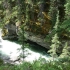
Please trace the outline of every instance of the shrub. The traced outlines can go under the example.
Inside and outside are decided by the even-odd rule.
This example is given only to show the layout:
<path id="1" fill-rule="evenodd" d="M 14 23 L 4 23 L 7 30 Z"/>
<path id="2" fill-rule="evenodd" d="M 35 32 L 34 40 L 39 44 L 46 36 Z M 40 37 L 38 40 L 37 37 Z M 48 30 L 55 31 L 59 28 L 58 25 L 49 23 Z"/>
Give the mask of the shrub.
<path id="1" fill-rule="evenodd" d="M 38 59 L 40 60 L 36 60 L 32 63 L 28 62 L 23 62 L 22 64 L 18 65 L 12 65 L 6 64 L 5 66 L 5 64 L 0 66 L 0 70 L 70 70 L 70 63 L 66 64 L 61 63 L 63 62 L 57 61 L 55 61 L 51 62 L 53 61 L 48 62 L 43 59 Z"/>

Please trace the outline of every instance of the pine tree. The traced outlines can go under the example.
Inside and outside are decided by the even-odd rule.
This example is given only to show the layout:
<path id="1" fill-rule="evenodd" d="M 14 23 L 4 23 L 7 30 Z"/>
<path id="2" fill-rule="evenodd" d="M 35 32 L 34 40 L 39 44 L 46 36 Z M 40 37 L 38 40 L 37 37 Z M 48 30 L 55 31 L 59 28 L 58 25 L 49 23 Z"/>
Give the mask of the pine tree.
<path id="1" fill-rule="evenodd" d="M 67 42 L 66 42 L 64 47 L 62 51 L 62 54 L 59 56 L 62 58 L 69 58 L 70 56 L 70 52 L 68 50 L 69 47 Z"/>
<path id="2" fill-rule="evenodd" d="M 52 29 L 54 25 L 55 25 L 56 21 L 57 14 L 56 16 L 57 13 L 58 5 L 57 1 L 58 3 L 58 0 L 50 0 L 50 4 L 49 15 L 51 17 Z"/>
<path id="3" fill-rule="evenodd" d="M 0 25 L 1 29 L 3 25 L 3 20 L 4 16 L 3 13 L 3 8 L 2 4 L 3 0 L 0 0 Z"/>
<path id="4" fill-rule="evenodd" d="M 60 29 L 64 29 L 62 30 L 66 32 L 66 33 L 65 37 L 66 36 L 70 38 L 70 32 L 69 34 L 70 30 L 70 0 L 66 0 L 65 9 L 65 20 L 63 22 L 60 27 L 62 28 Z"/>
<path id="5" fill-rule="evenodd" d="M 65 15 L 66 13 L 65 17 L 66 19 L 70 19 L 70 0 L 66 0 L 65 9 Z"/>
<path id="6" fill-rule="evenodd" d="M 70 0 L 66 0 L 65 9 L 65 17 L 66 19 L 63 24 L 67 26 L 65 27 L 66 29 L 66 31 L 70 32 Z"/>
<path id="7" fill-rule="evenodd" d="M 59 60 L 63 63 L 67 64 L 70 63 L 70 47 L 69 49 L 70 46 L 68 46 L 68 42 L 66 42 L 61 54 L 59 57 Z"/>
<path id="8" fill-rule="evenodd" d="M 40 0 L 38 3 L 39 10 L 38 17 L 38 21 L 39 21 L 41 25 L 43 25 L 45 21 L 43 13 L 44 11 L 44 4 L 45 4 L 44 0 Z"/>
<path id="9" fill-rule="evenodd" d="M 20 0 L 17 0 L 16 3 L 18 13 L 17 14 L 17 19 L 21 21 L 19 22 L 24 22 L 21 20 L 24 20 L 23 17 L 25 13 L 25 0 L 24 1 Z"/>
<path id="10" fill-rule="evenodd" d="M 69 34 L 65 35 L 70 38 L 70 33 L 69 35 L 70 31 L 70 0 L 66 0 L 65 9 L 65 21 L 63 22 L 61 27 Z M 60 54 L 60 58 L 67 58 L 67 60 L 70 59 L 70 53 L 69 49 L 68 42 L 66 42 L 61 55 Z"/>
<path id="11" fill-rule="evenodd" d="M 70 33 L 69 35 L 70 29 L 70 0 L 66 0 L 65 9 L 65 19 L 63 23 L 62 24 L 61 28 L 63 28 L 67 33 L 67 35 L 65 36 L 69 37 Z M 68 42 L 66 42 L 64 47 L 62 51 L 62 53 L 59 58 L 66 59 L 67 62 L 70 58 L 70 53 L 69 49 Z M 64 60 L 64 62 L 65 62 L 65 61 Z"/>
<path id="12" fill-rule="evenodd" d="M 25 16 L 26 14 L 25 24 L 28 25 L 29 25 L 29 5 L 27 1 L 26 6 L 26 11 Z"/>
<path id="13" fill-rule="evenodd" d="M 11 6 L 8 0 L 3 0 L 3 2 L 4 14 L 3 22 L 6 24 L 10 23 L 11 15 Z"/>
<path id="14" fill-rule="evenodd" d="M 59 4 L 58 5 L 59 0 L 50 0 L 50 6 L 48 14 L 50 16 L 51 22 L 51 28 L 48 35 L 46 37 L 46 41 L 50 41 L 52 36 L 54 36 L 55 32 L 56 34 L 56 29 L 53 27 L 56 25 L 57 19 L 57 14 L 59 10 L 58 8 Z M 58 22 L 59 22 L 59 21 L 58 20 Z"/>
<path id="15" fill-rule="evenodd" d="M 25 47 L 25 42 L 26 40 L 24 34 L 25 34 L 24 27 L 25 29 L 25 25 L 24 21 L 23 16 L 26 16 L 24 15 L 25 11 L 25 7 L 24 9 L 25 5 L 25 0 L 24 1 L 20 0 L 17 0 L 17 2 L 18 6 L 17 4 L 18 9 L 17 12 L 18 10 L 17 19 L 17 23 L 19 20 L 20 26 L 20 27 L 18 31 L 18 35 L 20 43 L 22 46 L 21 47 L 23 52 L 22 55 L 20 55 L 23 59 L 23 61 L 25 57 L 24 50 L 26 46 Z M 23 5 L 24 5 L 24 6 L 23 7 Z"/>
<path id="16" fill-rule="evenodd" d="M 52 43 L 50 47 L 51 48 L 48 52 L 50 53 L 53 58 L 54 61 L 54 58 L 58 57 L 57 56 L 57 52 L 56 54 L 57 48 L 58 48 L 60 43 L 59 40 L 58 33 L 57 33 L 59 21 L 59 12 L 58 10 L 56 22 L 54 28 L 56 30 L 56 34 L 55 32 L 54 37 L 52 37 Z"/>

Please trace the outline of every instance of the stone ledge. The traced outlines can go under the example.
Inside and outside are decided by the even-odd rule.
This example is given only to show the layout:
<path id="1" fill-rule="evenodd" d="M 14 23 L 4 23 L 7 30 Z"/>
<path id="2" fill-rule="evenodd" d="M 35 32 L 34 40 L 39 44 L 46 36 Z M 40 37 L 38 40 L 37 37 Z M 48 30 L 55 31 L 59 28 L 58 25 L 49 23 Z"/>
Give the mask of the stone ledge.
<path id="1" fill-rule="evenodd" d="M 31 41 L 35 42 L 40 45 L 48 49 L 50 48 L 50 44 L 44 41 L 45 38 L 41 37 L 43 36 L 38 35 L 34 35 L 33 33 L 25 31 L 25 35 L 24 33 L 25 38 Z"/>

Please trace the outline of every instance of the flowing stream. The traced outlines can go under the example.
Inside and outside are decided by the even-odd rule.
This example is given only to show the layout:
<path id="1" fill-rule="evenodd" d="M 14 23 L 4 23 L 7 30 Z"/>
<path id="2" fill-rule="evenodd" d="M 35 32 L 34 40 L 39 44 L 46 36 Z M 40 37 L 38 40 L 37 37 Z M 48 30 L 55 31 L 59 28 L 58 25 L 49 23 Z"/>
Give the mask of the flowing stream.
<path id="1" fill-rule="evenodd" d="M 23 61 L 22 57 L 20 57 L 18 56 L 23 54 L 22 53 L 21 45 L 17 44 L 17 43 L 6 40 L 3 40 L 1 37 L 1 28 L 0 31 L 0 58 L 1 58 L 6 62 L 12 62 L 12 61 L 18 64 L 19 63 L 19 59 L 21 63 Z M 35 60 L 39 59 L 41 57 L 46 59 L 47 60 L 51 59 L 51 57 L 49 56 L 46 55 L 48 54 L 44 55 L 38 52 L 33 51 L 28 48 L 25 48 L 25 52 L 23 53 L 27 56 L 23 59 L 26 61 L 33 62 Z M 19 49 L 21 50 L 18 50 Z"/>

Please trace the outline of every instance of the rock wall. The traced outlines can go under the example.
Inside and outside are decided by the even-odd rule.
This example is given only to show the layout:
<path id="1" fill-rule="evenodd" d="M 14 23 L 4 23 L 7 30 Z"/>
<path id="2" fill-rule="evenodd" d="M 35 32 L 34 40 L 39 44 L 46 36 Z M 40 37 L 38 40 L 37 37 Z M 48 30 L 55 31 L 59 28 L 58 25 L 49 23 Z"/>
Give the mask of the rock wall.
<path id="1" fill-rule="evenodd" d="M 8 23 L 10 24 L 5 24 L 2 29 L 2 37 L 3 39 L 7 39 L 10 38 L 11 39 L 15 37 L 16 38 L 17 37 L 16 30 L 16 25 L 12 24 Z"/>
<path id="2" fill-rule="evenodd" d="M 26 31 L 24 35 L 26 39 L 27 39 L 31 41 L 35 42 L 40 45 L 48 49 L 50 48 L 49 45 L 50 47 L 50 43 L 45 42 L 44 38 L 45 40 L 45 38 L 40 35 L 36 35 L 30 32 L 28 32 Z"/>

